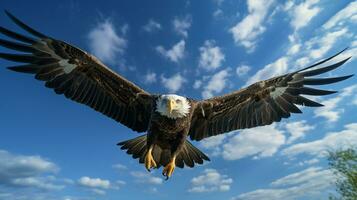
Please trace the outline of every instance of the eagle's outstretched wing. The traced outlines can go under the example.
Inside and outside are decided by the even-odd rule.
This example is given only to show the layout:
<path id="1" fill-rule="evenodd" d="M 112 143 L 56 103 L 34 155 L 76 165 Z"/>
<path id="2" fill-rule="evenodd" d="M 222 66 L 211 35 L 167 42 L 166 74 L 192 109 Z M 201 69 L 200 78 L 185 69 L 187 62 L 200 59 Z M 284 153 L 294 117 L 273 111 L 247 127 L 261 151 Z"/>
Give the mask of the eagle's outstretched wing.
<path id="1" fill-rule="evenodd" d="M 346 62 L 349 58 L 328 66 L 312 70 L 307 70 L 313 67 L 320 65 L 332 59 L 344 51 L 344 50 L 335 55 L 322 61 L 301 70 L 300 70 L 253 84 L 248 87 L 223 96 L 216 97 L 198 102 L 197 106 L 194 112 L 189 135 L 192 140 L 200 140 L 212 136 L 235 130 L 249 128 L 266 125 L 282 120 L 280 119 L 290 117 L 290 113 L 301 113 L 300 109 L 295 105 L 302 105 L 312 107 L 324 106 L 322 104 L 312 101 L 300 95 L 314 95 L 318 96 L 331 94 L 337 92 L 316 89 L 306 86 L 311 85 L 320 85 L 329 84 L 341 81 L 351 77 L 352 75 L 330 78 L 309 78 L 337 68 Z"/>
<path id="2" fill-rule="evenodd" d="M 18 42 L 0 39 L 0 45 L 7 48 L 23 52 L 26 54 L 20 54 L 0 53 L 0 58 L 16 62 L 27 63 L 24 65 L 9 67 L 12 71 L 34 74 L 37 80 L 45 81 L 45 86 L 49 88 L 53 88 L 57 94 L 63 94 L 68 98 L 80 103 L 85 104 L 113 119 L 138 132 L 143 132 L 147 130 L 153 102 L 152 97 L 150 94 L 111 70 L 93 56 L 78 48 L 59 40 L 54 39 L 36 31 L 25 24 L 8 12 L 4 12 L 19 26 L 37 38 L 29 37 L 9 30 L 0 26 L 0 33 L 16 40 Z"/>

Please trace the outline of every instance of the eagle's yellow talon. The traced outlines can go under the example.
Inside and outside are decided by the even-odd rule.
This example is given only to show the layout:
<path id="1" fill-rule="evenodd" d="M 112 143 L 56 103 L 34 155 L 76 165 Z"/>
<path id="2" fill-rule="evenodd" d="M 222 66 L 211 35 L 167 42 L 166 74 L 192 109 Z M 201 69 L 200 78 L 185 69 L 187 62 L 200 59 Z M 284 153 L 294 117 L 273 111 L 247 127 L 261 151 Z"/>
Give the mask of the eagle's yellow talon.
<path id="1" fill-rule="evenodd" d="M 166 179 L 167 181 L 169 177 L 170 178 L 175 168 L 175 159 L 174 159 L 169 162 L 171 163 L 169 163 L 165 166 L 163 171 L 162 173 L 165 177 L 166 175 Z"/>
<path id="2" fill-rule="evenodd" d="M 157 167 L 156 163 L 151 153 L 151 148 L 147 153 L 145 159 L 145 166 L 148 171 L 150 171 L 150 169 L 155 168 Z"/>

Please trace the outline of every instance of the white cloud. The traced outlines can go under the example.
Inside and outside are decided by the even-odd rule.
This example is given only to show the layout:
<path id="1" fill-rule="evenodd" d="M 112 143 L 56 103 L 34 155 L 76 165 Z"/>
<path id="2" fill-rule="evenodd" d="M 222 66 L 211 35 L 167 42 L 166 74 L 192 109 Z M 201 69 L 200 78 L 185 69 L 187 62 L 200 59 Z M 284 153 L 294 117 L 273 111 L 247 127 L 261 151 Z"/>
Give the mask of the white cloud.
<path id="1" fill-rule="evenodd" d="M 236 44 L 244 46 L 249 51 L 253 51 L 256 45 L 257 39 L 266 29 L 263 24 L 265 20 L 264 20 L 267 16 L 268 11 L 273 3 L 273 0 L 248 0 L 247 2 L 248 6 L 248 10 L 249 14 L 245 18 L 229 30 L 233 34 L 233 38 Z"/>
<path id="2" fill-rule="evenodd" d="M 65 187 L 62 185 L 55 184 L 56 178 L 51 176 L 52 177 L 45 176 L 46 174 L 58 172 L 59 168 L 57 165 L 38 156 L 31 156 L 17 155 L 7 152 L 9 151 L 0 150 L 0 184 L 9 187 L 28 187 L 40 189 L 51 190 L 59 190 Z"/>
<path id="3" fill-rule="evenodd" d="M 271 125 L 265 126 L 248 129 L 244 129 L 230 139 L 227 143 L 223 145 L 223 150 L 222 154 L 224 159 L 229 160 L 237 160 L 246 157 L 251 156 L 255 156 L 255 158 L 267 157 L 272 156 L 278 151 L 279 147 L 285 143 L 285 137 L 282 130 L 277 129 L 276 124 L 274 123 Z"/>
<path id="4" fill-rule="evenodd" d="M 222 52 L 221 48 L 215 45 L 215 41 L 213 40 L 207 40 L 203 43 L 205 44 L 199 48 L 200 52 L 199 66 L 207 70 L 213 70 L 219 68 L 224 60 L 225 60 L 225 56 Z"/>
<path id="5" fill-rule="evenodd" d="M 146 173 L 138 171 L 134 171 L 130 173 L 135 179 L 136 177 L 136 182 L 148 184 L 151 184 L 158 185 L 163 183 L 163 179 L 158 177 L 152 176 L 152 174 L 148 173 Z"/>
<path id="6" fill-rule="evenodd" d="M 315 37 L 305 43 L 307 43 L 307 46 L 311 46 L 316 45 L 319 47 L 311 50 L 310 51 L 310 57 L 314 59 L 318 59 L 323 57 L 333 46 L 340 38 L 348 36 L 348 29 L 346 28 L 344 28 L 339 30 L 331 32 L 327 32 L 324 36 L 320 37 L 322 36 Z"/>
<path id="7" fill-rule="evenodd" d="M 161 30 L 162 28 L 161 24 L 156 21 L 152 19 L 150 19 L 147 24 L 143 26 L 143 28 L 145 31 L 150 33 L 153 32 Z"/>
<path id="8" fill-rule="evenodd" d="M 43 173 L 52 172 L 57 172 L 58 168 L 55 164 L 44 159 L 39 156 L 31 156 L 15 155 L 3 150 L 0 150 L 0 173 L 2 177 L 20 177 L 35 176 Z"/>
<path id="9" fill-rule="evenodd" d="M 121 180 L 117 180 L 116 183 L 119 185 L 125 185 L 126 183 L 126 182 Z"/>
<path id="10" fill-rule="evenodd" d="M 120 29 L 121 34 L 126 35 L 129 30 L 129 25 L 128 24 L 124 24 Z"/>
<path id="11" fill-rule="evenodd" d="M 310 165 L 318 163 L 320 160 L 316 158 L 313 158 L 313 159 L 302 161 L 301 160 L 298 164 L 299 166 Z"/>
<path id="12" fill-rule="evenodd" d="M 287 55 L 288 54 L 289 55 L 293 55 L 299 52 L 299 51 L 301 47 L 301 45 L 299 44 L 293 44 L 288 51 Z"/>
<path id="13" fill-rule="evenodd" d="M 219 93 L 226 87 L 228 79 L 227 79 L 229 75 L 229 69 L 224 69 L 226 70 L 222 70 L 212 76 L 208 83 L 204 88 L 202 95 L 203 98 L 210 98 L 214 96 L 212 95 Z"/>
<path id="14" fill-rule="evenodd" d="M 222 134 L 220 135 L 214 136 L 203 139 L 200 143 L 200 145 L 204 148 L 209 149 L 214 148 L 222 144 L 225 139 L 227 136 L 226 134 Z"/>
<path id="15" fill-rule="evenodd" d="M 147 84 L 155 83 L 157 81 L 157 77 L 156 73 L 152 72 L 148 72 L 144 77 L 144 82 Z"/>
<path id="16" fill-rule="evenodd" d="M 317 167 L 312 167 L 306 169 L 299 172 L 294 173 L 279 179 L 271 183 L 272 188 L 266 189 L 260 189 L 245 193 L 231 199 L 234 200 L 254 200 L 258 199 L 271 200 L 292 200 L 299 199 L 306 196 L 306 199 L 316 199 L 316 197 L 321 197 L 321 194 L 326 193 L 328 189 L 330 189 L 333 184 L 332 182 L 334 179 L 334 175 L 332 171 L 324 169 Z"/>
<path id="17" fill-rule="evenodd" d="M 119 180 L 117 181 L 113 184 L 108 180 L 103 179 L 99 178 L 93 178 L 86 176 L 85 176 L 78 179 L 77 184 L 82 187 L 87 189 L 92 192 L 99 195 L 105 195 L 107 190 L 114 189 L 114 190 L 118 190 L 122 185 L 127 184 L 123 181 Z M 118 165 L 114 165 L 113 167 L 118 167 Z"/>
<path id="18" fill-rule="evenodd" d="M 213 13 L 213 17 L 217 18 L 216 19 L 222 16 L 223 14 L 223 10 L 221 9 L 216 9 Z"/>
<path id="19" fill-rule="evenodd" d="M 357 95 L 355 95 L 353 99 L 352 104 L 357 105 Z"/>
<path id="20" fill-rule="evenodd" d="M 228 177 L 227 175 L 223 175 L 218 172 L 217 170 L 213 169 L 206 169 L 201 173 L 203 174 L 196 177 L 194 177 L 191 181 L 191 186 L 189 190 L 187 191 L 192 192 L 211 192 L 218 191 L 222 192 L 229 191 L 230 189 L 231 184 L 233 183 L 233 179 Z"/>
<path id="21" fill-rule="evenodd" d="M 101 189 L 109 189 L 111 186 L 111 184 L 109 180 L 106 180 L 98 178 L 92 178 L 85 176 L 83 177 L 82 177 L 78 180 L 78 184 L 81 186 L 85 187 Z"/>
<path id="22" fill-rule="evenodd" d="M 349 4 L 326 22 L 323 26 L 324 29 L 330 29 L 335 27 L 338 28 L 342 25 L 344 25 L 344 24 L 352 19 L 357 17 L 357 2 L 355 1 Z M 353 21 L 356 22 L 357 22 L 357 20 Z"/>
<path id="23" fill-rule="evenodd" d="M 352 147 L 357 145 L 357 123 L 346 124 L 344 130 L 337 132 L 328 133 L 324 138 L 310 142 L 296 144 L 288 147 L 282 150 L 282 154 L 291 157 L 301 154 L 306 154 L 314 156 L 322 157 L 327 155 L 327 151 L 331 151 L 336 150 Z"/>
<path id="24" fill-rule="evenodd" d="M 246 75 L 251 69 L 252 68 L 246 65 L 240 65 L 242 66 L 238 66 L 236 69 L 236 74 L 240 77 L 242 77 Z"/>
<path id="25" fill-rule="evenodd" d="M 127 45 L 127 40 L 117 34 L 114 26 L 110 20 L 105 20 L 104 22 L 98 23 L 96 27 L 91 30 L 88 35 L 89 42 L 89 46 L 92 53 L 104 62 L 111 63 L 109 64 L 114 64 L 118 62 L 118 56 L 122 56 L 124 52 Z"/>
<path id="26" fill-rule="evenodd" d="M 300 121 L 292 122 L 286 124 L 285 127 L 287 131 L 290 135 L 290 136 L 287 140 L 287 144 L 289 144 L 297 140 L 297 139 L 304 138 L 307 132 L 314 129 L 314 126 L 307 124 L 305 120 Z"/>
<path id="27" fill-rule="evenodd" d="M 172 23 L 175 31 L 177 34 L 183 36 L 183 37 L 187 37 L 188 35 L 188 30 L 191 26 L 192 22 L 192 20 L 191 16 L 188 15 L 184 17 L 175 17 Z"/>
<path id="28" fill-rule="evenodd" d="M 306 41 L 302 43 L 299 42 L 299 36 L 295 33 L 290 35 L 289 38 L 291 44 L 289 46 L 286 55 L 282 56 L 272 63 L 267 65 L 262 69 L 258 71 L 250 78 L 248 80 L 245 86 L 247 86 L 261 80 L 265 80 L 272 77 L 284 74 L 290 71 L 296 70 L 306 66 L 314 60 L 322 59 L 328 51 L 339 41 L 344 38 L 350 38 L 353 34 L 349 32 L 346 27 L 341 27 L 333 31 L 328 31 L 324 30 L 321 34 Z M 346 57 L 353 54 L 353 53 L 357 52 L 357 48 L 353 48 L 346 52 L 343 56 Z M 294 3 L 291 2 L 286 4 L 285 9 L 291 9 L 295 7 Z M 296 53 L 302 53 L 306 55 L 298 59 L 294 57 Z M 318 2 L 314 0 L 310 1 L 308 0 L 303 2 L 312 5 Z M 287 67 L 289 66 L 296 66 L 294 67 Z"/>
<path id="29" fill-rule="evenodd" d="M 341 114 L 344 112 L 344 108 L 341 108 L 339 104 L 347 97 L 349 97 L 354 94 L 357 90 L 357 84 L 346 87 L 346 88 L 343 89 L 341 93 L 340 93 L 335 97 L 325 100 L 320 103 L 324 105 L 324 107 L 315 108 L 314 113 L 316 117 L 323 117 L 331 123 L 331 122 L 335 122 L 339 119 Z"/>
<path id="30" fill-rule="evenodd" d="M 213 3 L 217 4 L 217 6 L 221 6 L 224 1 L 225 0 L 213 0 Z"/>
<path id="31" fill-rule="evenodd" d="M 251 77 L 250 77 L 245 85 L 245 86 L 249 86 L 249 85 L 259 81 L 264 80 L 271 78 L 275 76 L 281 75 L 287 72 L 288 70 L 288 57 L 281 57 L 274 62 L 267 65 L 262 69 L 257 72 Z"/>
<path id="32" fill-rule="evenodd" d="M 106 191 L 99 189 L 95 188 L 90 191 L 94 192 L 96 194 L 101 195 L 105 195 L 106 193 Z"/>
<path id="33" fill-rule="evenodd" d="M 319 13 L 321 9 L 316 5 L 319 1 L 320 0 L 306 0 L 297 5 L 292 5 L 289 10 L 291 10 L 290 14 L 292 18 L 291 22 L 290 23 L 291 25 L 296 31 L 303 27 L 307 26 L 312 19 Z"/>
<path id="34" fill-rule="evenodd" d="M 126 170 L 127 168 L 128 167 L 122 164 L 116 164 L 112 166 L 114 169 L 121 170 Z"/>
<path id="35" fill-rule="evenodd" d="M 185 42 L 186 41 L 182 40 L 180 41 L 174 45 L 171 49 L 167 50 L 162 46 L 157 46 L 156 49 L 159 53 L 170 60 L 170 61 L 175 62 L 180 62 L 178 61 L 184 58 L 185 48 Z"/>
<path id="36" fill-rule="evenodd" d="M 169 92 L 175 93 L 176 92 L 181 89 L 182 85 L 187 81 L 182 75 L 178 73 L 174 75 L 168 78 L 167 78 L 162 75 L 161 77 L 161 81 L 164 87 L 169 90 Z"/>
<path id="37" fill-rule="evenodd" d="M 25 178 L 16 178 L 12 180 L 12 184 L 17 186 L 20 187 L 28 187 L 41 189 L 48 190 L 60 190 L 64 188 L 66 186 L 62 185 L 57 185 L 50 182 L 54 180 L 44 177 L 27 177 Z"/>
<path id="38" fill-rule="evenodd" d="M 202 85 L 202 81 L 200 80 L 195 80 L 193 87 L 195 89 L 199 89 L 201 86 Z"/>
<path id="39" fill-rule="evenodd" d="M 203 148 L 208 149 L 212 151 L 210 154 L 212 156 L 216 156 L 221 155 L 222 151 L 222 147 L 221 146 L 227 137 L 229 137 L 233 132 L 229 133 L 227 133 L 203 139 L 200 143 L 200 144 Z"/>

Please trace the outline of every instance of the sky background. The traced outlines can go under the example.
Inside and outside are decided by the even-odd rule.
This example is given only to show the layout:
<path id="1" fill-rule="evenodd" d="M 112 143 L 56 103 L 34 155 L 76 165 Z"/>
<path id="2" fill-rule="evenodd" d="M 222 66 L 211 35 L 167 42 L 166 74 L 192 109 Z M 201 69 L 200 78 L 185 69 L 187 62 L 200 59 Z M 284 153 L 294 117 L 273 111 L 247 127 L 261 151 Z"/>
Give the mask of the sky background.
<path id="1" fill-rule="evenodd" d="M 269 126 L 234 132 L 208 139 L 194 144 L 210 156 L 212 161 L 192 169 L 176 169 L 171 180 L 164 181 L 160 169 L 149 173 L 139 164 L 116 146 L 117 142 L 137 137 L 138 134 L 97 112 L 59 96 L 28 75 L 11 72 L 4 67 L 17 64 L 0 60 L 0 189 L 0 200 L 35 199 L 74 200 L 109 199 L 202 199 L 211 200 L 222 199 L 237 200 L 274 199 L 327 199 L 328 194 L 334 191 L 332 172 L 327 169 L 326 150 L 341 149 L 357 145 L 357 79 L 354 77 L 346 81 L 321 88 L 339 90 L 337 94 L 314 99 L 327 106 L 317 109 L 303 108 L 304 114 L 296 115 Z M 304 67 L 333 54 L 347 47 L 351 48 L 334 61 L 354 55 L 349 62 L 325 76 L 335 76 L 357 73 L 357 1 L 299 0 L 294 1 L 256 0 L 138 1 L 92 1 L 30 1 L 2 0 L 0 6 L 1 10 L 7 9 L 28 24 L 41 32 L 72 44 L 92 53 L 117 72 L 151 93 L 174 93 L 199 99 L 224 94 L 244 87 L 252 83 Z M 22 32 L 2 13 L 0 19 L 1 26 Z M 1 47 L 1 53 L 9 51 Z"/>

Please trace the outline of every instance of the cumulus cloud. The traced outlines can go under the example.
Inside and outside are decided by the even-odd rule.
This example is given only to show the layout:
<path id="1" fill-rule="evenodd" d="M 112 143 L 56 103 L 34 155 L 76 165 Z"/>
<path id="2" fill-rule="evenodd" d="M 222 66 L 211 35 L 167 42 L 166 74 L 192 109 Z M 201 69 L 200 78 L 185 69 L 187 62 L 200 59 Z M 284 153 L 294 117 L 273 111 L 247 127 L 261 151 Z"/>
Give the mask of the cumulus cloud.
<path id="1" fill-rule="evenodd" d="M 354 94 L 357 90 L 357 84 L 346 87 L 346 88 L 343 89 L 341 93 L 339 93 L 336 97 L 332 98 L 330 98 L 321 102 L 324 106 L 324 107 L 315 108 L 314 113 L 316 117 L 323 117 L 329 122 L 336 122 L 344 111 L 344 108 L 341 107 L 340 104 L 345 98 L 349 97 Z"/>
<path id="2" fill-rule="evenodd" d="M 317 46 L 317 47 L 310 50 L 310 57 L 313 59 L 319 59 L 323 57 L 333 46 L 337 41 L 340 38 L 348 36 L 348 29 L 346 28 L 344 28 L 339 30 L 325 33 L 323 36 L 321 36 L 315 37 L 306 42 L 306 44 L 308 47 Z"/>
<path id="3" fill-rule="evenodd" d="M 199 67 L 200 67 L 207 70 L 213 70 L 219 68 L 224 60 L 225 60 L 225 56 L 222 52 L 221 48 L 215 45 L 215 41 L 213 40 L 207 40 L 203 43 L 205 44 L 199 48 L 200 52 Z"/>
<path id="4" fill-rule="evenodd" d="M 225 1 L 223 0 L 213 0 L 213 3 L 217 4 L 217 6 L 221 6 L 221 4 Z"/>
<path id="5" fill-rule="evenodd" d="M 200 145 L 205 148 L 207 149 L 214 148 L 222 144 L 225 139 L 228 136 L 224 134 L 220 134 L 222 135 L 218 135 L 203 139 L 204 140 L 200 141 Z"/>
<path id="6" fill-rule="evenodd" d="M 301 44 L 295 44 L 291 45 L 291 46 L 288 51 L 287 55 L 293 55 L 299 52 L 300 48 L 301 48 Z"/>
<path id="7" fill-rule="evenodd" d="M 182 59 L 184 58 L 185 48 L 185 42 L 186 41 L 182 40 L 177 43 L 170 49 L 166 50 L 163 46 L 157 46 L 156 48 L 157 52 L 161 54 L 163 56 L 167 58 L 171 61 L 174 62 L 178 62 Z"/>
<path id="8" fill-rule="evenodd" d="M 114 169 L 121 170 L 126 170 L 127 168 L 128 167 L 122 164 L 116 164 L 112 166 Z"/>
<path id="9" fill-rule="evenodd" d="M 40 189 L 45 190 L 60 190 L 64 188 L 66 186 L 53 183 L 54 179 L 47 177 L 27 177 L 25 178 L 17 178 L 12 180 L 12 184 L 15 186 L 20 187 L 27 187 Z"/>
<path id="10" fill-rule="evenodd" d="M 357 23 L 357 2 L 355 1 L 350 3 L 347 6 L 341 10 L 335 15 L 326 22 L 323 26 L 324 29 L 339 28 L 347 22 L 353 22 Z"/>
<path id="11" fill-rule="evenodd" d="M 188 15 L 184 17 L 175 17 L 172 23 L 173 25 L 174 31 L 179 35 L 184 36 L 182 37 L 187 37 L 188 35 L 188 30 L 191 26 L 192 22 L 192 20 L 191 16 Z"/>
<path id="12" fill-rule="evenodd" d="M 144 82 L 147 84 L 151 84 L 156 82 L 157 81 L 157 77 L 156 73 L 152 72 L 148 72 L 144 77 Z"/>
<path id="13" fill-rule="evenodd" d="M 322 157 L 327 155 L 327 151 L 330 151 L 344 149 L 355 146 L 357 145 L 357 123 L 351 123 L 351 124 L 344 125 L 345 129 L 338 132 L 327 133 L 325 137 L 321 139 L 309 142 L 303 143 L 299 143 L 288 147 L 282 150 L 282 154 L 291 157 L 302 154 L 306 154 L 308 155 Z"/>
<path id="14" fill-rule="evenodd" d="M 174 75 L 168 78 L 167 78 L 162 75 L 161 78 L 161 82 L 164 87 L 170 91 L 168 92 L 174 93 L 180 90 L 184 83 L 188 81 L 179 73 L 178 73 Z"/>
<path id="15" fill-rule="evenodd" d="M 86 176 L 82 177 L 78 180 L 78 184 L 85 187 L 98 188 L 105 189 L 109 189 L 110 187 L 110 182 L 111 181 L 98 178 L 91 178 L 89 177 Z"/>
<path id="16" fill-rule="evenodd" d="M 314 126 L 309 125 L 305 120 L 303 120 L 301 121 L 291 122 L 286 124 L 285 127 L 290 135 L 290 136 L 287 140 L 287 144 L 289 144 L 297 140 L 298 139 L 304 138 L 307 132 L 314 129 Z"/>
<path id="17" fill-rule="evenodd" d="M 202 81 L 200 80 L 195 80 L 193 87 L 195 89 L 199 89 L 201 86 L 202 85 Z"/>
<path id="18" fill-rule="evenodd" d="M 287 72 L 296 70 L 306 66 L 313 61 L 321 59 L 335 46 L 337 42 L 344 38 L 350 38 L 353 34 L 349 32 L 348 27 L 340 27 L 340 28 L 333 30 L 328 29 L 320 31 L 316 36 L 304 42 L 299 42 L 300 40 L 297 32 L 289 36 L 290 44 L 287 50 L 287 53 L 268 65 L 259 70 L 250 78 L 248 80 L 245 86 L 247 86 L 260 80 L 264 80 L 269 78 L 287 73 Z M 300 3 L 301 6 L 312 5 L 310 6 L 317 4 L 318 1 L 312 0 L 308 0 Z M 285 9 L 292 10 L 297 6 L 291 0 L 286 4 Z M 357 48 L 353 48 L 344 53 L 343 57 L 349 56 L 356 52 L 357 52 Z M 297 53 L 301 54 L 301 53 L 306 55 L 299 58 L 294 57 Z M 349 18 L 344 21 L 351 21 Z"/>
<path id="19" fill-rule="evenodd" d="M 357 95 L 355 95 L 353 99 L 352 104 L 357 105 Z"/>
<path id="20" fill-rule="evenodd" d="M 251 67 L 246 65 L 241 65 L 240 67 L 239 65 L 236 69 L 236 74 L 240 77 L 242 77 L 246 75 L 251 69 Z"/>
<path id="21" fill-rule="evenodd" d="M 221 9 L 216 9 L 213 13 L 213 17 L 217 19 L 221 17 L 223 14 L 223 10 Z"/>
<path id="22" fill-rule="evenodd" d="M 233 133 L 225 133 L 227 134 L 223 134 L 206 138 L 201 141 L 200 140 L 200 144 L 203 148 L 208 149 L 212 151 L 211 155 L 213 156 L 217 156 L 221 154 L 222 150 L 221 146 L 227 137 L 231 135 Z"/>
<path id="23" fill-rule="evenodd" d="M 127 46 L 127 40 L 120 36 L 117 32 L 113 24 L 110 20 L 106 20 L 100 23 L 99 23 L 88 33 L 89 45 L 91 52 L 96 56 L 102 61 L 107 63 L 114 64 L 118 63 L 119 57 L 123 55 Z"/>
<path id="24" fill-rule="evenodd" d="M 268 12 L 274 1 L 272 0 L 247 0 L 248 8 L 248 14 L 245 18 L 230 29 L 230 33 L 232 33 L 235 43 L 244 47 L 249 51 L 253 51 L 255 47 L 258 38 L 265 30 L 264 22 L 267 16 Z"/>
<path id="25" fill-rule="evenodd" d="M 79 179 L 78 178 L 77 184 L 82 187 L 96 194 L 101 195 L 105 195 L 108 190 L 116 190 L 120 189 L 120 187 L 126 184 L 126 182 L 119 180 L 118 180 L 113 183 L 110 181 L 105 179 L 97 178 L 93 178 L 86 176 L 84 176 Z M 120 165 L 115 165 L 112 167 L 117 167 Z"/>
<path id="26" fill-rule="evenodd" d="M 308 25 L 309 23 L 320 11 L 321 10 L 317 4 L 318 4 L 319 0 L 306 0 L 300 3 L 301 4 L 295 5 L 290 0 L 286 7 L 290 12 L 289 13 L 292 19 L 290 23 L 290 24 L 296 31 Z"/>
<path id="27" fill-rule="evenodd" d="M 278 150 L 285 142 L 285 137 L 283 131 L 277 128 L 275 122 L 271 125 L 270 125 L 248 129 L 244 129 L 230 139 L 227 143 L 223 145 L 223 150 L 222 154 L 224 159 L 229 160 L 235 160 L 250 156 L 256 156 L 253 158 L 259 158 L 273 156 Z"/>
<path id="28" fill-rule="evenodd" d="M 265 80 L 271 78 L 275 76 L 281 75 L 287 72 L 288 68 L 288 57 L 281 57 L 274 62 L 267 65 L 262 69 L 258 71 L 251 77 L 250 77 L 245 85 L 245 86 L 249 86 L 249 85 L 254 83 L 258 81 Z"/>
<path id="29" fill-rule="evenodd" d="M 162 28 L 161 24 L 156 21 L 152 19 L 150 19 L 147 24 L 143 26 L 143 30 L 150 33 L 161 30 Z"/>
<path id="30" fill-rule="evenodd" d="M 263 199 L 286 200 L 292 200 L 299 199 L 305 197 L 308 199 L 314 199 L 323 193 L 326 193 L 326 190 L 330 188 L 333 184 L 332 182 L 335 178 L 333 172 L 329 170 L 323 169 L 319 167 L 312 167 L 289 175 L 274 181 L 271 184 L 272 187 L 268 189 L 260 189 L 245 193 L 231 199 L 234 200 L 250 200 Z"/>
<path id="31" fill-rule="evenodd" d="M 218 191 L 222 192 L 229 191 L 230 189 L 231 184 L 233 183 L 233 179 L 228 177 L 227 175 L 223 175 L 218 172 L 217 170 L 213 169 L 206 169 L 201 173 L 203 174 L 196 177 L 194 177 L 191 181 L 191 186 L 189 190 L 187 191 L 192 192 L 211 192 Z"/>
<path id="32" fill-rule="evenodd" d="M 212 95 L 219 93 L 226 87 L 228 79 L 229 73 L 229 69 L 224 69 L 226 70 L 222 70 L 212 76 L 208 83 L 204 88 L 202 95 L 203 98 L 210 98 L 214 96 Z"/>
<path id="33" fill-rule="evenodd" d="M 135 181 L 140 183 L 149 184 L 159 185 L 163 183 L 163 179 L 158 177 L 156 177 L 149 173 L 146 173 L 138 171 L 134 171 L 130 173 L 135 179 Z"/>
<path id="34" fill-rule="evenodd" d="M 58 172 L 59 168 L 57 165 L 49 161 L 38 156 L 34 156 L 16 155 L 4 150 L 0 150 L 0 185 L 11 187 L 28 187 L 40 189 L 51 190 L 59 190 L 65 187 L 56 183 L 55 184 L 56 178 L 48 175 L 54 173 Z"/>
<path id="35" fill-rule="evenodd" d="M 320 160 L 318 158 L 314 158 L 312 159 L 301 161 L 298 163 L 299 166 L 310 165 L 318 163 Z"/>

